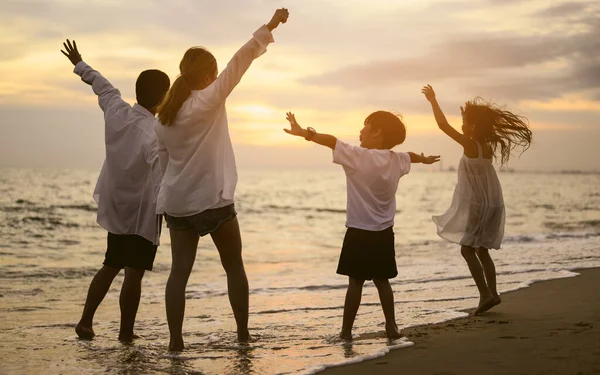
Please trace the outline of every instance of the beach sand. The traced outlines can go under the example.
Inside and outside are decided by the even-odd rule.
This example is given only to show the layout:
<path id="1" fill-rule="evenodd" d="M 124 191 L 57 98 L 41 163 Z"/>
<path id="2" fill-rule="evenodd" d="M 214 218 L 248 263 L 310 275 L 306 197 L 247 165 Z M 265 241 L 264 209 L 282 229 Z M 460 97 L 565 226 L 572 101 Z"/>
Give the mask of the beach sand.
<path id="1" fill-rule="evenodd" d="M 383 357 L 355 364 L 331 368 L 319 373 L 323 375 L 394 374 L 418 375 L 503 374 L 511 375 L 526 374 L 560 374 L 577 375 L 600 374 L 600 269 L 577 270 L 580 276 L 536 283 L 527 288 L 502 295 L 503 303 L 481 316 L 464 318 L 440 324 L 410 328 L 403 331 L 415 345 L 410 348 L 395 350 Z M 397 316 L 399 323 L 402 317 Z"/>

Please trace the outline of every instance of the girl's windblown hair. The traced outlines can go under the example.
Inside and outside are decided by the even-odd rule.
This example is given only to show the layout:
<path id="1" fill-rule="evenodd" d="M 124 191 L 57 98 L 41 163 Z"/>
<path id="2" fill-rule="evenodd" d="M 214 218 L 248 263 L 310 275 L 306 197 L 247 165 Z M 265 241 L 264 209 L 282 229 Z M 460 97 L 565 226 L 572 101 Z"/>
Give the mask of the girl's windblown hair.
<path id="1" fill-rule="evenodd" d="M 464 116 L 465 125 L 472 128 L 475 140 L 484 142 L 490 145 L 496 159 L 498 157 L 496 152 L 500 147 L 500 161 L 502 166 L 508 162 L 512 150 L 518 147 L 522 147 L 524 151 L 528 149 L 532 141 L 532 133 L 528 126 L 528 122 L 527 118 L 502 109 L 494 104 L 483 102 L 482 98 L 477 97 L 472 101 L 465 103 Z"/>

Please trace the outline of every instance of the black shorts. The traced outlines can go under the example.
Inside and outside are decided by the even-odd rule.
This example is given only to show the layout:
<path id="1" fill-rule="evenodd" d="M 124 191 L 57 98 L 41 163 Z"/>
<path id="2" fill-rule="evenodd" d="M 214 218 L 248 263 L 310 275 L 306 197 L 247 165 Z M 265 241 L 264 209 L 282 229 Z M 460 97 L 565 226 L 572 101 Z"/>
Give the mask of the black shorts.
<path id="1" fill-rule="evenodd" d="M 398 273 L 395 258 L 394 235 L 393 228 L 390 227 L 381 231 L 371 231 L 354 228 L 348 228 L 345 235 L 337 270 L 337 274 L 346 275 L 361 280 L 384 279 L 390 279 L 396 277 Z"/>
<path id="2" fill-rule="evenodd" d="M 107 238 L 107 250 L 105 254 L 105 259 L 103 264 L 107 266 L 121 269 L 127 267 L 144 270 L 152 270 L 154 261 L 156 254 L 158 245 L 155 245 L 150 241 L 141 236 L 129 234 L 125 235 L 115 234 L 109 232 Z"/>
<path id="3" fill-rule="evenodd" d="M 229 205 L 224 207 L 213 209 L 209 209 L 200 213 L 190 216 L 180 217 L 176 217 L 165 214 L 165 218 L 167 223 L 167 227 L 171 229 L 195 229 L 201 237 L 206 235 L 215 231 L 224 223 L 238 216 L 233 203 Z"/>

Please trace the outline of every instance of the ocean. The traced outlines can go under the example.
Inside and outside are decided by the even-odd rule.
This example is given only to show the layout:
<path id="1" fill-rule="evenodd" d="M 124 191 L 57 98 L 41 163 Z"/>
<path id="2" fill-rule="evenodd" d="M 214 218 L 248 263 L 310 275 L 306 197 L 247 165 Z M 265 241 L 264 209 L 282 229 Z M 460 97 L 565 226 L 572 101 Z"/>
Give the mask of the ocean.
<path id="1" fill-rule="evenodd" d="M 347 279 L 335 273 L 345 227 L 345 179 L 342 169 L 321 171 L 241 170 L 236 198 L 250 288 L 250 330 L 256 341 L 246 345 L 235 343 L 235 324 L 226 294 L 226 279 L 210 237 L 201 238 L 195 266 L 188 286 L 184 338 L 188 348 L 180 354 L 168 353 L 168 330 L 164 308 L 164 290 L 170 267 L 170 240 L 165 226 L 153 271 L 146 273 L 135 331 L 142 337 L 129 345 L 118 343 L 119 313 L 118 301 L 122 275 L 117 278 L 95 317 L 96 338 L 91 341 L 78 340 L 74 332 L 91 279 L 102 263 L 106 246 L 106 232 L 95 223 L 96 206 L 91 197 L 98 171 L 11 169 L 0 168 L 0 374 L 261 374 L 312 374 L 328 366 L 365 360 L 408 345 L 418 337 L 390 342 L 384 336 L 383 316 L 374 285 L 367 281 L 354 329 L 355 340 L 350 344 L 338 341 Z M 574 268 L 600 267 L 600 174 L 499 172 L 508 214 L 503 249 L 491 252 L 498 271 L 498 288 L 501 293 L 526 287 L 533 281 L 575 276 Z M 391 281 L 395 296 L 396 317 L 400 328 L 443 321 L 467 315 L 463 310 L 477 306 L 477 292 L 457 245 L 445 242 L 437 236 L 431 215 L 443 213 L 450 203 L 457 172 L 415 171 L 401 179 L 398 191 L 395 231 L 398 277 Z"/>

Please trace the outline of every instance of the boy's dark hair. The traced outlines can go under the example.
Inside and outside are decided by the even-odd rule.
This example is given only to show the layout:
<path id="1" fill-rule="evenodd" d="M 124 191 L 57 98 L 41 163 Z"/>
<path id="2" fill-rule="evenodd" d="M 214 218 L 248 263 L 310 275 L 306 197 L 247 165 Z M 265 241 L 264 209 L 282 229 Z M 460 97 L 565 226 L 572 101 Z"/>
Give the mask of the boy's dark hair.
<path id="1" fill-rule="evenodd" d="M 138 77 L 136 83 L 136 97 L 137 103 L 147 109 L 150 109 L 160 104 L 168 90 L 170 85 L 170 80 L 167 74 L 159 70 L 152 69 L 143 71 Z"/>
<path id="2" fill-rule="evenodd" d="M 365 124 L 369 123 L 374 131 L 381 129 L 383 137 L 383 146 L 388 149 L 391 149 L 397 145 L 401 144 L 405 141 L 406 135 L 406 128 L 400 116 L 387 111 L 376 111 L 367 117 L 364 122 Z"/>

